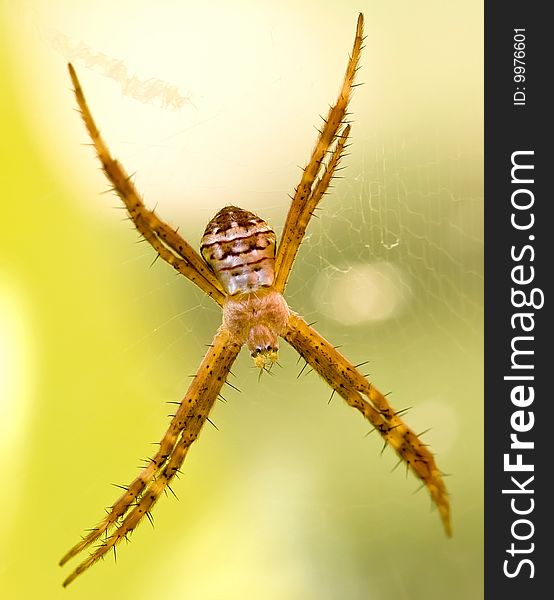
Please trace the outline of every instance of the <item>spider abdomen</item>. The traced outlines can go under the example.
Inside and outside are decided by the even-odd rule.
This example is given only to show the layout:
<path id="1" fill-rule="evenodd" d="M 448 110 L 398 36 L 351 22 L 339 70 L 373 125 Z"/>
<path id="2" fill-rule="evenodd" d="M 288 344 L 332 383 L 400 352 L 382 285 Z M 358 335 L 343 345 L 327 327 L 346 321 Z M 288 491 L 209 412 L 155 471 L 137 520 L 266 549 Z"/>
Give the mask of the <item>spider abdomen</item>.
<path id="1" fill-rule="evenodd" d="M 248 211 L 232 206 L 228 206 L 219 211 L 206 227 L 201 244 L 201 254 L 211 267 L 227 294 L 232 295 L 252 292 L 272 285 L 275 277 L 275 234 L 265 221 Z"/>

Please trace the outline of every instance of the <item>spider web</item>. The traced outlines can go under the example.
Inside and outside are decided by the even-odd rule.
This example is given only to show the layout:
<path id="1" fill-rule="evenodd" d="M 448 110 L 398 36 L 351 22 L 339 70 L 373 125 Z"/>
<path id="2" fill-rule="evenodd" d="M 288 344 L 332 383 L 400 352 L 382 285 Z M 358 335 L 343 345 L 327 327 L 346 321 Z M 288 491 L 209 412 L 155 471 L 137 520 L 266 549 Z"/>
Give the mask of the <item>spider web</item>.
<path id="1" fill-rule="evenodd" d="M 362 153 L 361 165 L 351 165 L 346 178 L 331 197 L 326 198 L 301 250 L 304 274 L 302 278 L 292 278 L 290 288 L 292 302 L 309 297 L 308 307 L 347 328 L 386 328 L 387 335 L 401 341 L 402 354 L 408 354 L 425 339 L 441 338 L 443 344 L 456 346 L 463 352 L 472 352 L 472 346 L 480 341 L 482 317 L 482 198 L 479 179 L 466 177 L 471 162 L 481 160 L 478 156 L 452 155 L 419 162 L 413 160 L 413 151 L 401 144 L 390 150 L 385 147 Z"/>

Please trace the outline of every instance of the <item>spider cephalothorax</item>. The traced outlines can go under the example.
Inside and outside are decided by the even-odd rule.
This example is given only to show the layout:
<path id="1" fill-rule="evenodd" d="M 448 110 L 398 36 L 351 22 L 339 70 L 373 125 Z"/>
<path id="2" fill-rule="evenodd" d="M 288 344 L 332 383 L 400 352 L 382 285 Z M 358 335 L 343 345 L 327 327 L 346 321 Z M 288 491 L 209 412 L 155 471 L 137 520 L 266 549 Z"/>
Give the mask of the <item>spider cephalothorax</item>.
<path id="1" fill-rule="evenodd" d="M 152 246 L 161 258 L 194 283 L 223 309 L 223 320 L 210 345 L 156 452 L 96 526 L 61 559 L 61 565 L 105 536 L 105 540 L 63 581 L 66 586 L 128 536 L 145 517 L 151 519 L 150 511 L 178 473 L 192 444 L 197 438 L 243 345 L 247 346 L 258 367 L 263 368 L 276 361 L 279 337 L 287 341 L 347 404 L 360 412 L 406 465 L 425 485 L 438 509 L 447 535 L 451 534 L 449 500 L 443 480 L 432 454 L 390 405 L 387 398 L 342 354 L 296 313 L 290 311 L 283 297 L 288 277 L 312 214 L 327 190 L 342 157 L 350 131 L 350 125 L 345 120 L 363 43 L 363 16 L 359 14 L 354 44 L 337 102 L 330 108 L 309 161 L 296 188 L 277 250 L 275 235 L 267 223 L 252 213 L 232 206 L 222 209 L 209 223 L 202 239 L 201 256 L 173 229 L 147 208 L 124 169 L 111 155 L 94 122 L 75 72 L 70 64 L 69 70 L 82 116 L 106 175 L 123 202 L 137 230 Z"/>
<path id="2" fill-rule="evenodd" d="M 223 306 L 223 324 L 246 345 L 257 367 L 264 368 L 277 361 L 278 353 L 278 338 L 283 335 L 286 330 L 290 313 L 287 303 L 281 294 L 270 287 L 254 292 L 227 297 Z"/>

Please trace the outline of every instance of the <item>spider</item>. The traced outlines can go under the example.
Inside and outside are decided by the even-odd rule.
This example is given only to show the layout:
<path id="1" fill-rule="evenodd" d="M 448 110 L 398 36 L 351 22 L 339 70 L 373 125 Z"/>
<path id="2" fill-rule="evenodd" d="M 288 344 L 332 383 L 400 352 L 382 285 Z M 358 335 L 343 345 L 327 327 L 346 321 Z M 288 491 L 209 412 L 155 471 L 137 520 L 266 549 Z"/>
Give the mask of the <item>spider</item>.
<path id="1" fill-rule="evenodd" d="M 345 120 L 363 43 L 363 14 L 358 17 L 355 39 L 338 99 L 330 108 L 309 161 L 296 188 L 278 247 L 275 234 L 266 222 L 251 212 L 232 206 L 226 206 L 208 223 L 201 244 L 201 256 L 172 228 L 146 207 L 124 169 L 111 155 L 93 120 L 74 68 L 68 66 L 80 112 L 106 176 L 124 204 L 138 232 L 150 243 L 161 258 L 194 283 L 222 308 L 222 322 L 155 454 L 112 506 L 103 520 L 61 559 L 61 566 L 103 536 L 103 542 L 63 581 L 65 587 L 129 535 L 145 517 L 151 519 L 150 511 L 178 473 L 192 444 L 197 438 L 243 345 L 247 347 L 257 368 L 267 369 L 278 360 L 279 337 L 285 339 L 299 354 L 347 403 L 362 414 L 429 490 L 432 500 L 438 509 L 446 535 L 451 536 L 449 500 L 445 486 L 432 454 L 389 404 L 385 396 L 349 361 L 300 316 L 289 308 L 283 296 L 292 266 L 312 215 L 335 174 L 346 147 L 351 127 Z"/>

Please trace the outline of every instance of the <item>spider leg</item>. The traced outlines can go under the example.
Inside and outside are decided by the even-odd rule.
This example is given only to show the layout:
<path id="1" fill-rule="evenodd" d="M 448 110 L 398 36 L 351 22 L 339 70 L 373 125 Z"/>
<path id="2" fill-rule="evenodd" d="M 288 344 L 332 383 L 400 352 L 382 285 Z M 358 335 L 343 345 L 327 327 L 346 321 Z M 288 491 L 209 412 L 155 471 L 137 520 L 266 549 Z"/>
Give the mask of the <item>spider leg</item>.
<path id="1" fill-rule="evenodd" d="M 274 287 L 283 294 L 291 268 L 311 217 L 318 203 L 326 191 L 342 156 L 351 127 L 347 124 L 339 134 L 340 129 L 343 125 L 353 86 L 353 82 L 358 66 L 363 40 L 363 15 L 359 14 L 355 38 L 351 56 L 349 60 L 341 90 L 335 105 L 331 107 L 309 161 L 302 174 L 301 180 L 295 191 L 287 217 L 276 257 L 275 267 L 276 271 Z M 327 154 L 331 154 L 328 162 L 324 160 Z"/>
<path id="2" fill-rule="evenodd" d="M 106 517 L 62 558 L 60 566 L 91 545 L 104 533 L 115 527 L 113 534 L 103 543 L 82 563 L 73 572 L 64 582 L 65 587 L 132 531 L 152 508 L 162 492 L 168 488 L 170 482 L 180 467 L 190 446 L 196 439 L 222 387 L 234 361 L 240 351 L 241 345 L 231 340 L 228 330 L 222 327 L 216 335 L 178 409 L 161 441 L 159 450 L 150 460 L 148 464 L 126 489 L 125 493 L 113 504 Z"/>
<path id="3" fill-rule="evenodd" d="M 222 306 L 224 293 L 212 270 L 195 250 L 173 229 L 161 220 L 155 213 L 146 208 L 141 197 L 122 166 L 111 155 L 106 144 L 101 136 L 89 109 L 79 81 L 72 65 L 68 64 L 69 73 L 74 87 L 74 92 L 82 117 L 106 176 L 123 202 L 137 230 L 153 247 L 163 259 L 179 272 L 188 278 Z"/>
<path id="4" fill-rule="evenodd" d="M 451 537 L 450 511 L 448 495 L 440 472 L 431 453 L 410 428 L 403 422 L 382 393 L 375 387 L 341 354 L 333 346 L 296 314 L 291 313 L 287 329 L 283 337 L 323 378 L 332 388 L 344 398 L 349 405 L 360 411 L 406 464 L 427 487 L 434 502 L 438 509 L 446 534 Z"/>

